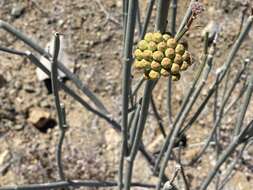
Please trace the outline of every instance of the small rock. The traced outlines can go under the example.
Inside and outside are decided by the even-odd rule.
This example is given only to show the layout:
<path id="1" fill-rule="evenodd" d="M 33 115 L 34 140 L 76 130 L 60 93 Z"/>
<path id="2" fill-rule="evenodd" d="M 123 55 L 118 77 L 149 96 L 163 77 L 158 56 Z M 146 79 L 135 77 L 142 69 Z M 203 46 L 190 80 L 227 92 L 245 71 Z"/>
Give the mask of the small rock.
<path id="1" fill-rule="evenodd" d="M 98 60 L 102 60 L 102 54 L 101 53 L 97 53 L 96 56 Z"/>
<path id="2" fill-rule="evenodd" d="M 76 19 L 75 17 L 71 23 L 71 28 L 74 29 L 80 29 L 82 27 L 83 21 L 82 17 L 76 17 Z"/>
<path id="3" fill-rule="evenodd" d="M 107 150 L 112 150 L 118 147 L 120 143 L 120 138 L 119 134 L 116 133 L 115 130 L 114 130 L 110 128 L 108 128 L 104 134 L 105 139 L 107 146 Z"/>
<path id="4" fill-rule="evenodd" d="M 9 150 L 7 150 L 3 151 L 0 155 L 0 166 L 2 166 L 8 162 L 11 158 L 11 154 L 10 154 Z"/>
<path id="5" fill-rule="evenodd" d="M 73 59 L 66 51 L 68 43 L 67 44 L 67 39 L 63 38 L 65 37 L 61 35 L 60 38 L 61 46 L 60 44 L 59 57 L 59 61 L 63 63 L 70 71 L 73 71 Z M 48 75 L 44 73 L 41 69 L 37 68 L 36 71 L 37 76 L 39 81 L 43 81 L 50 78 Z M 50 41 L 47 43 L 45 48 L 48 53 L 53 54 L 54 40 L 53 36 Z M 48 59 L 43 56 L 40 57 L 40 62 L 49 70 L 51 70 L 51 63 Z M 61 70 L 60 72 L 59 70 L 58 75 L 60 78 L 64 78 L 66 76 Z"/>
<path id="6" fill-rule="evenodd" d="M 164 184 L 163 189 L 164 190 L 176 190 L 176 189 L 170 181 L 168 181 Z"/>
<path id="7" fill-rule="evenodd" d="M 4 87 L 7 82 L 5 78 L 4 79 L 3 75 L 0 75 L 0 89 L 1 87 L 2 89 L 3 85 Z"/>
<path id="8" fill-rule="evenodd" d="M 47 24 L 50 24 L 48 25 L 53 24 L 57 22 L 57 19 L 54 17 L 52 17 L 46 20 Z"/>
<path id="9" fill-rule="evenodd" d="M 214 39 L 215 36 L 218 31 L 219 33 L 219 25 L 215 22 L 211 20 L 208 24 L 204 29 L 203 28 L 202 35 L 203 39 L 205 35 L 208 31 L 208 43 L 211 43 Z"/>
<path id="10" fill-rule="evenodd" d="M 61 27 L 64 25 L 65 21 L 61 19 L 57 22 L 57 24 L 60 28 Z"/>
<path id="11" fill-rule="evenodd" d="M 56 121 L 50 117 L 50 113 L 40 108 L 32 108 L 34 109 L 30 110 L 28 120 L 26 120 L 42 132 L 46 133 L 48 129 L 56 126 Z"/>
<path id="12" fill-rule="evenodd" d="M 122 2 L 123 1 L 119 0 L 117 1 L 116 2 L 116 6 L 118 7 L 122 7 Z"/>
<path id="13" fill-rule="evenodd" d="M 20 81 L 16 81 L 14 84 L 15 89 L 20 90 L 22 87 L 22 83 Z"/>
<path id="14" fill-rule="evenodd" d="M 152 143 L 148 145 L 148 150 L 152 152 L 153 153 L 158 152 L 161 148 L 163 144 L 164 140 L 164 137 L 161 135 L 160 135 L 157 137 L 156 138 Z"/>
<path id="15" fill-rule="evenodd" d="M 19 131 L 24 129 L 25 125 L 23 124 L 17 124 L 13 126 L 14 130 Z"/>
<path id="16" fill-rule="evenodd" d="M 31 85 L 29 84 L 25 84 L 23 87 L 24 90 L 29 93 L 34 93 L 35 92 L 35 88 Z"/>
<path id="17" fill-rule="evenodd" d="M 51 106 L 48 100 L 44 100 L 40 102 L 40 106 L 44 108 L 50 108 Z"/>
<path id="18" fill-rule="evenodd" d="M 14 18 L 18 18 L 23 14 L 25 10 L 25 6 L 20 4 L 16 4 L 16 6 L 15 4 L 11 11 L 11 16 Z"/>

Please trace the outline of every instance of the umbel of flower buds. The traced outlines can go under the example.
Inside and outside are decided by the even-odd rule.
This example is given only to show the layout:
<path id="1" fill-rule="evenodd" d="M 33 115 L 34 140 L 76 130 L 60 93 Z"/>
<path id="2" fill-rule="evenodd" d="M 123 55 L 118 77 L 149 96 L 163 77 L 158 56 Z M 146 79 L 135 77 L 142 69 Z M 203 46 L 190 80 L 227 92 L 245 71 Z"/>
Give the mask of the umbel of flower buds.
<path id="1" fill-rule="evenodd" d="M 171 75 L 173 81 L 178 81 L 181 76 L 181 72 L 187 70 L 190 65 L 192 65 L 192 60 L 191 55 L 186 49 L 184 45 L 176 41 L 176 39 L 167 34 L 162 34 L 158 32 L 148 33 L 144 36 L 144 40 L 140 40 L 134 53 L 135 61 L 134 65 L 136 69 L 143 71 L 145 79 L 155 80 L 158 79 L 162 76 L 167 77 Z"/>

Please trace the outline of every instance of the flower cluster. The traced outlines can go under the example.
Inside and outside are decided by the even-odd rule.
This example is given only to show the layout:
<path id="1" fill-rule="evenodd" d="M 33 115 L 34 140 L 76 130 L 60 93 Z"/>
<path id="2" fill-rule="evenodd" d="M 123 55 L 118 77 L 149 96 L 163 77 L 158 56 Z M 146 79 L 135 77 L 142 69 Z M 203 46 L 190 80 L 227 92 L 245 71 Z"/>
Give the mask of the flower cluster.
<path id="1" fill-rule="evenodd" d="M 144 77 L 147 79 L 155 80 L 160 78 L 160 76 L 167 76 L 171 75 L 174 82 L 180 79 L 180 72 L 186 70 L 192 63 L 192 59 L 190 53 L 186 49 L 183 44 L 178 43 L 174 38 L 167 34 L 162 35 L 162 34 L 158 32 L 153 33 L 147 33 L 144 38 L 145 39 L 138 42 L 137 48 L 134 53 L 135 61 L 134 65 L 136 69 L 143 70 L 144 72 Z"/>

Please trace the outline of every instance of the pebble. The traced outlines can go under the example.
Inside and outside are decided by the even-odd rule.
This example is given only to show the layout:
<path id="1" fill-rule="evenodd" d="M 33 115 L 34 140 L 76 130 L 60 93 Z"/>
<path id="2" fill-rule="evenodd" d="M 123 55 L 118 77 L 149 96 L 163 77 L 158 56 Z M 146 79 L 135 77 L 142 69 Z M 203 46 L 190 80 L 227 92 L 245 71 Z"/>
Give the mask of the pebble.
<path id="1" fill-rule="evenodd" d="M 80 29 L 82 26 L 83 22 L 82 17 L 76 17 L 76 19 L 75 17 L 71 23 L 71 28 L 74 29 Z"/>
<path id="2" fill-rule="evenodd" d="M 3 75 L 0 75 L 0 88 L 4 87 L 7 82 L 5 78 L 4 79 Z"/>
<path id="3" fill-rule="evenodd" d="M 0 155 L 0 167 L 7 163 L 11 158 L 11 154 L 10 154 L 9 150 L 7 150 L 3 151 Z"/>
<path id="4" fill-rule="evenodd" d="M 25 125 L 23 124 L 17 124 L 13 126 L 13 129 L 17 131 L 20 131 L 24 129 Z"/>
<path id="5" fill-rule="evenodd" d="M 34 93 L 35 91 L 35 90 L 34 86 L 33 86 L 29 84 L 25 84 L 23 87 L 24 90 L 29 93 Z"/>
<path id="6" fill-rule="evenodd" d="M 22 83 L 21 82 L 17 80 L 14 84 L 15 89 L 20 90 L 22 87 Z"/>
<path id="7" fill-rule="evenodd" d="M 32 108 L 29 112 L 29 116 L 27 120 L 29 124 L 30 122 L 31 124 L 42 132 L 47 132 L 48 129 L 56 126 L 56 121 L 52 118 L 50 117 L 50 113 L 43 109 L 36 107 L 38 108 Z"/>
<path id="8" fill-rule="evenodd" d="M 51 106 L 48 100 L 44 100 L 40 102 L 40 107 L 46 108 L 50 108 Z"/>
<path id="9" fill-rule="evenodd" d="M 15 18 L 19 18 L 24 12 L 25 10 L 25 6 L 24 6 L 20 4 L 16 4 L 16 6 L 15 4 L 11 11 L 11 16 Z"/>

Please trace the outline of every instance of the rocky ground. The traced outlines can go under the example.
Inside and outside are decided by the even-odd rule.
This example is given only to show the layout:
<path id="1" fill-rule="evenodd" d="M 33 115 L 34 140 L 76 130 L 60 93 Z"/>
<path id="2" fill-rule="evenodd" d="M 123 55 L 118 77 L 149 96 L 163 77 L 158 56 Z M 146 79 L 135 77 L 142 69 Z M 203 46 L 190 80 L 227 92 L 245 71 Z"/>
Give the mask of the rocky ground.
<path id="1" fill-rule="evenodd" d="M 79 0 L 39 0 L 35 1 L 1 0 L 0 5 L 0 11 L 1 19 L 10 23 L 36 41 L 43 47 L 50 39 L 54 31 L 59 31 L 63 33 L 67 43 L 67 52 L 75 64 L 72 69 L 79 77 L 105 104 L 112 113 L 113 117 L 118 118 L 121 101 L 122 39 L 122 26 L 121 16 L 122 4 L 120 0 L 95 1 Z M 24 58 L 0 52 L 0 175 L 0 186 L 48 182 L 58 179 L 55 160 L 55 149 L 59 136 L 59 131 L 56 123 L 56 112 L 52 95 L 48 95 L 45 86 L 36 77 L 36 67 Z M 117 167 L 119 156 L 120 139 L 118 134 L 106 123 L 90 113 L 63 92 L 60 92 L 61 100 L 65 103 L 69 128 L 67 132 L 63 153 L 63 161 L 67 179 L 86 179 L 109 180 L 117 179 Z M 175 116 L 189 83 L 187 82 L 193 79 L 193 74 L 200 62 L 203 46 L 201 33 L 207 24 L 212 20 L 220 24 L 222 28 L 217 46 L 217 54 L 214 65 L 215 68 L 223 64 L 225 60 L 233 41 L 237 36 L 243 5 L 239 0 L 225 1 L 220 5 L 218 0 L 214 1 L 203 0 L 206 10 L 195 22 L 191 30 L 186 36 L 190 50 L 193 54 L 196 63 L 182 78 L 179 82 L 173 84 L 173 112 Z M 200 148 L 199 144 L 204 140 L 210 131 L 212 119 L 211 102 L 209 106 L 204 112 L 187 136 L 190 147 L 184 151 L 184 157 L 190 160 Z M 252 165 L 237 166 L 237 173 L 226 188 L 230 190 L 252 190 L 253 182 Z M 146 127 L 144 141 L 150 152 L 155 152 L 163 141 L 152 112 L 150 111 L 151 116 Z M 194 187 L 212 167 L 213 156 L 206 156 L 200 164 L 198 168 L 187 168 L 186 173 Z M 150 182 L 156 182 L 145 160 L 139 154 L 136 164 L 134 175 L 135 181 Z M 160 80 L 155 90 L 156 102 L 166 127 L 169 120 L 166 116 L 166 84 L 165 80 Z M 240 67 L 240 62 L 252 53 L 252 47 L 253 31 L 248 37 L 234 63 L 231 77 Z M 4 31 L 0 31 L 0 45 L 21 50 L 29 49 L 26 45 Z M 236 112 L 233 108 L 224 121 L 224 132 L 228 132 L 234 124 Z M 180 22 L 187 7 L 187 3 L 183 3 L 179 0 L 179 7 L 178 22 Z M 45 131 L 37 129 L 44 122 L 37 124 L 40 118 L 45 119 L 51 127 Z M 245 122 L 249 122 L 253 116 L 252 106 L 249 106 Z M 141 16 L 145 13 L 146 0 L 141 0 Z M 203 175 L 195 176 L 192 169 L 196 169 Z M 134 82 L 138 81 L 140 75 L 134 73 Z M 214 79 L 215 73 L 212 73 L 207 83 Z M 153 22 L 149 25 L 149 31 L 154 30 Z M 173 167 L 167 169 L 169 174 Z M 68 85 L 75 87 L 67 80 Z M 206 88 L 201 96 L 205 96 Z M 152 21 L 156 15 L 152 14 Z M 239 87 L 234 95 L 239 92 Z"/>

